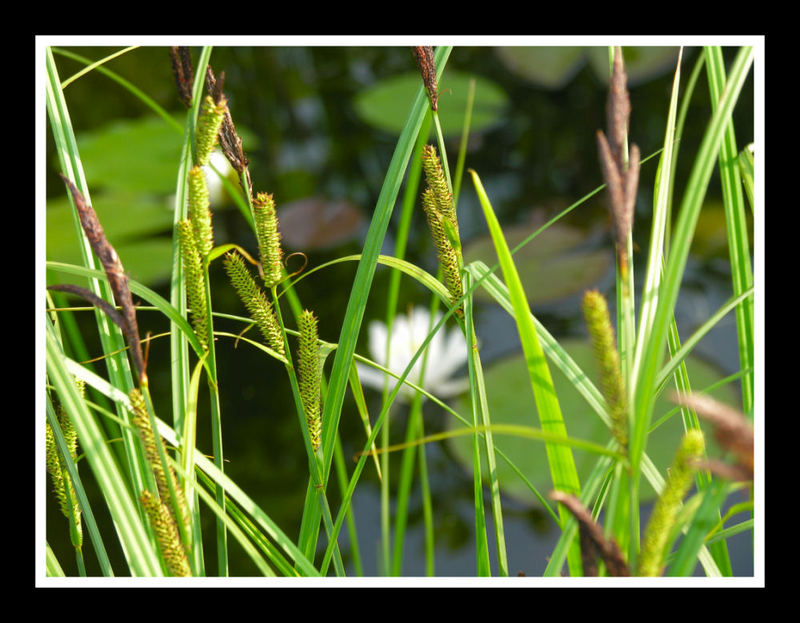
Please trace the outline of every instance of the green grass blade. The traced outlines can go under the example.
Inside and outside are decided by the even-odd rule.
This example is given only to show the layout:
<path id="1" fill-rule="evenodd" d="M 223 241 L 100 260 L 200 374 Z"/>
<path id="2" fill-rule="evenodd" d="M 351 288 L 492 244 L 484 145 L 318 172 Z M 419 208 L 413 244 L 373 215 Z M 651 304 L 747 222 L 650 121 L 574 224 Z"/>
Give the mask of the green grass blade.
<path id="1" fill-rule="evenodd" d="M 495 247 L 496 252 L 508 287 L 523 350 L 526 360 L 542 430 L 563 436 L 567 434 L 559 403 L 553 387 L 550 372 L 532 318 L 527 298 L 500 226 L 478 176 L 474 171 L 470 171 Z M 575 495 L 580 494 L 580 485 L 572 452 L 568 447 L 545 444 L 554 488 Z M 580 567 L 579 551 L 576 543 L 576 550 L 570 550 L 570 567 L 574 574 Z M 569 517 L 569 512 L 559 505 L 559 512 L 563 525 Z"/>
<path id="2" fill-rule="evenodd" d="M 52 51 L 49 47 L 45 52 L 46 68 L 46 96 L 47 112 L 58 158 L 64 175 L 74 183 L 87 202 L 91 203 L 82 163 Z M 134 387 L 129 361 L 125 350 L 125 341 L 121 331 L 104 313 L 95 309 L 95 317 L 103 352 L 107 354 L 106 366 L 108 377 L 114 385 L 127 392 Z M 124 472 L 132 482 L 135 491 L 141 490 L 149 472 L 138 441 L 128 428 L 121 428 L 123 442 L 120 457 L 127 461 L 128 469 Z M 99 263 L 94 256 L 73 204 L 73 221 L 76 237 L 79 243 L 83 265 L 91 269 L 97 268 Z M 89 290 L 106 301 L 115 301 L 108 281 L 92 276 L 89 280 Z M 116 404 L 117 413 L 123 421 L 127 422 L 127 412 L 121 405 Z M 74 199 L 68 192 L 71 205 Z M 114 430 L 114 435 L 119 434 L 120 430 Z"/>
<path id="3" fill-rule="evenodd" d="M 322 415 L 323 441 L 322 448 L 326 461 L 323 478 L 326 482 L 329 472 L 335 438 L 349 376 L 349 371 L 379 255 L 402 180 L 421 125 L 428 106 L 426 93 L 421 85 L 414 102 L 406 124 L 399 139 L 377 201 L 347 305 L 340 333 L 339 343 L 330 376 L 328 397 Z M 312 495 L 304 511 L 299 543 L 302 549 L 310 556 L 315 546 L 319 528 L 320 508 Z M 440 76 L 450 52 L 450 47 L 439 47 L 435 55 L 437 71 Z"/>
<path id="4" fill-rule="evenodd" d="M 109 450 L 106 438 L 74 386 L 72 375 L 67 369 L 64 356 L 53 335 L 52 326 L 48 320 L 46 341 L 47 369 L 48 375 L 77 432 L 88 463 L 102 492 L 119 537 L 119 541 L 133 576 L 144 577 L 162 576 L 162 572 L 158 557 L 154 551 L 135 504 L 125 484 L 125 480 Z"/>
<path id="5" fill-rule="evenodd" d="M 729 121 L 725 128 L 719 153 L 719 167 L 726 221 L 733 290 L 735 296 L 754 286 L 744 197 L 738 161 L 738 153 L 733 122 Z M 753 408 L 754 358 L 754 305 L 752 299 L 745 299 L 736 310 L 737 333 L 739 342 L 739 357 L 741 370 L 751 370 L 742 379 L 742 411 L 748 414 Z M 725 83 L 725 69 L 721 49 L 717 47 L 710 47 L 705 50 L 708 79 L 713 108 L 718 107 Z"/>
<path id="6" fill-rule="evenodd" d="M 464 302 L 465 324 L 468 352 L 468 366 L 470 382 L 470 393 L 473 416 L 473 426 L 476 430 L 473 438 L 476 491 L 476 500 L 481 506 L 480 518 L 483 519 L 482 498 L 482 479 L 480 465 L 478 427 L 484 426 L 483 446 L 488 471 L 495 536 L 498 572 L 501 577 L 508 577 L 508 567 L 503 519 L 494 443 L 491 428 L 491 422 L 482 367 L 474 327 L 472 296 L 467 296 Z M 468 292 L 471 288 L 471 275 L 464 272 L 464 287 Z M 480 538 L 486 540 L 485 531 Z M 482 542 L 478 541 L 477 545 L 482 546 Z M 476 523 L 476 534 L 479 527 Z M 480 546 L 476 551 L 481 552 Z M 481 566 L 479 557 L 479 570 Z"/>
<path id="7" fill-rule="evenodd" d="M 753 58 L 752 48 L 743 48 L 737 56 L 731 75 L 718 106 L 714 111 L 697 155 L 682 203 L 663 280 L 658 293 L 658 305 L 649 335 L 639 337 L 647 341 L 643 349 L 642 363 L 634 391 L 633 418 L 630 445 L 630 455 L 634 478 L 638 473 L 646 443 L 647 432 L 655 399 L 654 390 L 656 376 L 661 364 L 667 340 L 667 336 L 683 274 L 695 226 L 717 156 L 722 136 Z"/>

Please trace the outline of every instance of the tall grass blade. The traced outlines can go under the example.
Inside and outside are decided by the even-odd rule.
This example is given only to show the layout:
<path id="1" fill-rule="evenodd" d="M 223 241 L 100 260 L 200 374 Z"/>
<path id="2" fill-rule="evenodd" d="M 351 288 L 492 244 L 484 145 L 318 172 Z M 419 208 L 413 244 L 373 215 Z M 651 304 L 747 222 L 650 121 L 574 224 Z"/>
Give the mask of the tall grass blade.
<path id="1" fill-rule="evenodd" d="M 547 363 L 532 318 L 527 298 L 500 226 L 478 176 L 474 171 L 470 171 L 508 287 L 523 350 L 527 364 L 542 430 L 561 436 L 568 436 Z M 581 491 L 574 459 L 571 450 L 563 446 L 545 444 L 554 488 L 577 496 Z M 581 567 L 579 547 L 576 541 L 574 548 L 570 548 L 570 569 L 575 575 Z M 570 516 L 569 512 L 559 504 L 559 512 L 563 526 Z"/>
<path id="2" fill-rule="evenodd" d="M 139 515 L 138 510 L 125 485 L 125 480 L 109 450 L 106 438 L 74 386 L 73 379 L 65 364 L 65 358 L 53 334 L 52 325 L 47 321 L 46 356 L 48 376 L 56 391 L 77 432 L 88 463 L 102 492 L 118 535 L 120 544 L 132 575 L 140 577 L 162 576 L 159 561 Z"/>
<path id="3" fill-rule="evenodd" d="M 724 208 L 725 212 L 733 290 L 735 297 L 753 286 L 753 276 L 742 182 L 739 165 L 735 133 L 732 120 L 725 127 L 719 154 L 719 166 Z M 749 413 L 753 408 L 754 360 L 754 300 L 747 298 L 736 310 L 736 320 L 739 345 L 739 357 L 741 370 L 751 370 L 742 377 L 742 408 L 745 413 Z M 708 78 L 713 109 L 719 107 L 725 82 L 725 68 L 722 55 L 722 50 L 718 47 L 708 47 L 705 51 Z"/>
<path id="4" fill-rule="evenodd" d="M 630 448 L 630 455 L 634 478 L 638 476 L 655 398 L 654 391 L 655 379 L 661 365 L 670 325 L 695 226 L 717 156 L 722 135 L 753 59 L 753 51 L 750 47 L 741 49 L 735 61 L 722 98 L 713 114 L 697 155 L 682 203 L 672 245 L 658 296 L 658 304 L 649 334 L 639 338 L 646 340 L 643 350 L 642 362 L 634 393 L 633 414 Z"/>
<path id="5" fill-rule="evenodd" d="M 322 416 L 323 441 L 322 447 L 326 462 L 323 475 L 323 483 L 327 481 L 335 436 L 337 430 L 349 374 L 350 365 L 360 330 L 364 312 L 381 248 L 406 167 L 428 106 L 424 88 L 420 86 L 407 121 L 399 139 L 378 198 L 352 287 L 340 333 L 339 345 L 334 360 L 329 382 L 328 399 L 325 404 Z M 304 511 L 299 543 L 302 550 L 310 556 L 315 546 L 319 527 L 320 509 L 315 501 L 308 498 L 310 502 Z M 437 75 L 440 76 L 452 48 L 444 46 L 437 49 L 435 55 Z"/>

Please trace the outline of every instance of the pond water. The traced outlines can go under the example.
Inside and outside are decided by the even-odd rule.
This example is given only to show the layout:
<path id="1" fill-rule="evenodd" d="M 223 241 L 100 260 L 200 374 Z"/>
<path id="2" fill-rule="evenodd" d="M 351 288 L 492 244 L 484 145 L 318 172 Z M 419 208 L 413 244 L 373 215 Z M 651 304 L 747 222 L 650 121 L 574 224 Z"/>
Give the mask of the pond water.
<path id="1" fill-rule="evenodd" d="M 416 70 L 409 47 L 283 48 L 215 47 L 211 63 L 216 73 L 225 72 L 225 88 L 234 121 L 243 135 L 255 190 L 273 193 L 285 215 L 287 251 L 303 251 L 311 268 L 342 255 L 358 253 L 397 138 L 392 104 L 403 119 L 410 105 L 390 90 L 392 79 Z M 478 171 L 503 227 L 528 232 L 602 184 L 594 133 L 605 126 L 606 87 L 596 51 L 583 49 L 544 58 L 527 58 L 521 50 L 469 47 L 454 49 L 446 70 L 477 78 L 475 132 L 469 137 L 466 165 Z M 176 173 L 180 134 L 160 139 L 161 127 L 139 153 L 134 140 L 123 139 L 130 151 L 115 166 L 108 146 L 132 124 L 134 136 L 143 136 L 140 124 L 153 117 L 145 107 L 108 78 L 95 71 L 68 87 L 66 95 L 101 222 L 103 197 L 150 217 L 115 211 L 124 223 L 107 228 L 127 270 L 164 294 L 169 266 L 165 248 L 171 215 L 167 209 Z M 296 537 L 305 491 L 306 460 L 283 368 L 245 345 L 222 339 L 217 347 L 227 471 L 291 537 Z M 585 337 L 579 302 L 583 289 L 595 286 L 614 300 L 609 221 L 602 192 L 563 219 L 563 238 L 553 235 L 553 251 L 531 257 L 532 310 L 558 339 Z M 474 576 L 472 475 L 446 443 L 426 446 L 434 507 L 437 575 Z M 703 235 L 690 262 L 676 317 L 682 336 L 687 336 L 728 298 L 731 287 L 720 215 L 719 181 L 713 180 L 699 231 Z M 630 64 L 632 115 L 629 136 L 647 156 L 661 147 L 677 48 L 659 58 Z M 504 503 L 510 574 L 541 575 L 558 533 L 548 518 L 534 506 L 509 496 Z M 355 263 L 331 267 L 303 281 L 297 290 L 304 304 L 320 317 L 320 338 L 336 342 L 355 270 Z M 107 64 L 177 116 L 184 114 L 175 94 L 166 48 L 141 48 Z M 375 468 L 367 468 L 353 501 L 364 573 L 380 574 L 380 505 Z M 519 341 L 509 317 L 490 302 L 479 302 L 476 326 L 485 367 L 519 352 Z M 676 174 L 676 196 L 680 193 L 709 114 L 707 86 L 700 80 L 689 113 Z M 728 317 L 700 345 L 697 352 L 725 376 L 738 370 L 734 319 Z M 235 242 L 254 251 L 254 236 L 239 212 L 224 197 L 214 211 L 215 243 Z M 420 493 L 416 486 L 412 494 L 403 574 L 425 575 Z M 635 263 L 645 255 L 656 159 L 643 166 L 634 229 Z M 155 407 L 169 421 L 168 343 L 162 338 L 151 345 L 149 364 Z M 458 207 L 462 239 L 478 253 L 486 228 L 474 191 L 465 180 Z M 450 163 L 456 162 L 464 84 L 454 79 L 450 88 L 445 82 L 438 102 L 443 115 L 456 113 L 446 124 Z M 406 257 L 433 273 L 437 266 L 421 210 L 414 217 Z M 343 410 L 341 434 L 346 457 L 360 450 L 365 434 L 349 394 Z M 215 311 L 244 314 L 219 265 L 212 268 Z M 739 148 L 753 140 L 752 83 L 745 87 L 735 118 Z M 390 271 L 379 267 L 364 322 L 384 318 Z M 752 575 L 752 539 L 749 533 L 731 540 L 735 575 Z M 403 280 L 398 309 L 429 304 L 429 295 L 410 280 Z M 48 171 L 49 224 L 54 223 L 64 190 L 53 168 Z M 139 187 L 122 188 L 107 180 L 131 178 L 131 159 L 154 166 L 143 172 Z M 426 433 L 444 429 L 446 413 L 430 404 L 425 405 Z M 166 331 L 164 320 L 143 311 L 139 319 L 141 333 Z M 233 547 L 231 574 L 252 575 L 256 569 Z M 392 437 L 405 434 L 406 408 L 399 404 L 392 410 Z M 392 253 L 401 210 L 396 207 L 383 252 Z M 72 48 L 93 61 L 114 50 L 104 48 Z M 62 79 L 83 65 L 57 56 Z M 698 50 L 685 50 L 684 76 L 693 68 Z M 378 393 L 368 392 L 370 413 L 376 417 L 380 406 Z M 105 161 L 111 170 L 96 178 L 90 163 Z M 345 534 L 342 541 L 349 574 L 354 572 Z M 221 320 L 218 329 L 237 332 L 242 326 Z M 161 238 L 161 246 L 142 247 L 143 239 Z M 51 543 L 64 561 L 68 544 Z M 132 230 L 137 221 L 150 223 L 152 231 Z M 399 473 L 399 455 L 392 457 L 391 473 Z M 154 167 L 162 160 L 173 167 L 163 173 Z M 365 330 L 357 351 L 367 355 Z M 201 429 L 199 443 L 211 448 Z M 536 65 L 553 70 L 534 73 Z M 333 505 L 339 492 L 331 485 Z"/>

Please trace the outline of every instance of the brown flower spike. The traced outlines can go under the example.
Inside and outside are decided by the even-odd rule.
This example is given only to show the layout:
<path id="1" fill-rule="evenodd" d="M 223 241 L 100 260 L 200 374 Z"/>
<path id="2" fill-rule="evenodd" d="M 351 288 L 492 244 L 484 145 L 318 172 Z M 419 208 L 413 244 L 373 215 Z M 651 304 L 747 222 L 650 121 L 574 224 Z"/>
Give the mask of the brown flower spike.
<path id="1" fill-rule="evenodd" d="M 630 573 L 627 563 L 616 541 L 604 537 L 602 528 L 593 520 L 590 512 L 583 505 L 577 497 L 560 491 L 554 491 L 550 493 L 551 498 L 563 504 L 578 520 L 584 576 L 593 577 L 598 576 L 597 561 L 598 554 L 605 564 L 610 576 L 619 577 L 629 577 Z"/>
<path id="2" fill-rule="evenodd" d="M 414 46 L 412 50 L 421 73 L 423 82 L 427 90 L 432 110 L 437 112 L 438 108 L 438 88 L 433 49 L 431 46 Z"/>
<path id="3" fill-rule="evenodd" d="M 193 74 L 191 58 L 187 47 L 171 46 L 169 49 L 173 73 L 178 91 L 179 96 L 181 100 L 187 108 L 191 107 L 193 84 Z"/>
<path id="4" fill-rule="evenodd" d="M 103 229 L 94 210 L 73 183 L 65 175 L 60 175 L 70 191 L 83 229 L 94 252 L 100 261 L 105 271 L 114 296 L 122 311 L 122 330 L 130 346 L 131 354 L 141 382 L 146 383 L 146 378 L 145 364 L 140 343 L 135 311 L 129 287 L 128 280 L 120 260 L 115 250 L 106 239 Z"/>
<path id="5" fill-rule="evenodd" d="M 640 162 L 640 153 L 637 145 L 631 145 L 629 157 L 627 164 L 624 156 L 630 112 L 630 102 L 626 84 L 627 79 L 624 68 L 621 50 L 617 47 L 615 55 L 607 106 L 607 121 L 608 139 L 601 129 L 597 131 L 599 157 L 607 187 L 610 207 L 615 226 L 615 237 L 620 271 L 624 279 L 627 275 L 628 264 L 627 249 L 627 239 L 632 227 L 633 213 L 638 185 Z"/>
<path id="6" fill-rule="evenodd" d="M 674 401 L 695 411 L 697 415 L 710 422 L 714 429 L 714 435 L 721 446 L 733 454 L 736 460 L 734 465 L 723 463 L 719 461 L 703 461 L 699 466 L 707 469 L 725 478 L 738 481 L 754 480 L 754 432 L 751 423 L 742 413 L 703 394 L 694 393 L 676 397 Z"/>

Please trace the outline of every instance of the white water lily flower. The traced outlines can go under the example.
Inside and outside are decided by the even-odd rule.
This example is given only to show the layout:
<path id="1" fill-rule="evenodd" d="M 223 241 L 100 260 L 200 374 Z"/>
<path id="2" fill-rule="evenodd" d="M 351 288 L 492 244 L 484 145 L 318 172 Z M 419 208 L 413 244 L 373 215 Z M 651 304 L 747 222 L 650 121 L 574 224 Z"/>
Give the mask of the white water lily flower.
<path id="1" fill-rule="evenodd" d="M 393 321 L 388 362 L 386 361 L 387 327 L 383 322 L 374 321 L 369 324 L 368 346 L 372 360 L 400 376 L 431 330 L 443 315 L 437 311 L 432 323 L 429 309 L 417 306 L 407 315 L 397 315 Z M 463 334 L 459 328 L 448 329 L 443 326 L 433 337 L 428 345 L 424 379 L 421 385 L 426 391 L 440 398 L 454 396 L 466 390 L 469 386 L 466 378 L 450 379 L 467 361 L 467 345 Z M 358 364 L 359 375 L 363 384 L 382 391 L 388 375 L 370 366 Z M 421 355 L 405 380 L 420 386 L 420 373 L 425 355 Z M 417 392 L 404 383 L 398 396 L 407 402 Z M 397 379 L 389 375 L 387 388 L 391 391 Z"/>

